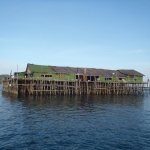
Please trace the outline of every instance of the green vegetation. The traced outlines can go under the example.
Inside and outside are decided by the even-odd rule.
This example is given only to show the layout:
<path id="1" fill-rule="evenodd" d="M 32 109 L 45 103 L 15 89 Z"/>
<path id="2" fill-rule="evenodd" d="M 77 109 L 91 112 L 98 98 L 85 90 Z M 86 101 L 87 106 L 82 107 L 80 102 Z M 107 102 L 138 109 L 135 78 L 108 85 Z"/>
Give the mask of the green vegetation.
<path id="1" fill-rule="evenodd" d="M 4 75 L 0 75 L 0 83 L 2 79 L 6 77 L 10 77 L 9 76 L 8 74 L 2 74 Z"/>

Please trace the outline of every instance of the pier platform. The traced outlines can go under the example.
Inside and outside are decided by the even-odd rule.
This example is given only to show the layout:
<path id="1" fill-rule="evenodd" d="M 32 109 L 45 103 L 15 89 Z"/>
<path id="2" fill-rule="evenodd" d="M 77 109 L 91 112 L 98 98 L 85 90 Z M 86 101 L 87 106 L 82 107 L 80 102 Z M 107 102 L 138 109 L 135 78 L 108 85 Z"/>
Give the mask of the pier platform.
<path id="1" fill-rule="evenodd" d="M 118 95 L 125 94 L 144 94 L 144 89 L 149 87 L 147 82 L 121 82 L 123 81 L 117 82 L 113 82 L 109 81 L 105 82 L 95 81 L 89 81 L 69 80 L 53 80 L 43 79 L 25 78 L 23 79 L 13 78 L 11 79 L 6 79 L 2 80 L 2 90 L 3 92 L 12 93 L 17 95 L 21 94 L 28 95 L 70 95 L 97 94 L 97 95 L 106 94 Z"/>

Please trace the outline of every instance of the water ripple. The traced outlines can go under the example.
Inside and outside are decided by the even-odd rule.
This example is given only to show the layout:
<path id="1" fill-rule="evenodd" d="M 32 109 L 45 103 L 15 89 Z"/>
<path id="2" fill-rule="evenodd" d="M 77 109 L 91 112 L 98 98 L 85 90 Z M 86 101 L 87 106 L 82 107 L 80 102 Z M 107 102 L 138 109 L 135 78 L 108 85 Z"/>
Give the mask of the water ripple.
<path id="1" fill-rule="evenodd" d="M 0 149 L 35 149 L 39 150 L 44 149 L 68 149 L 68 150 L 72 149 L 76 150 L 85 149 L 148 149 L 150 148 L 150 100 L 148 96 L 133 96 L 135 95 L 127 96 L 83 96 L 67 96 L 59 97 L 61 96 L 41 97 L 17 97 L 3 93 L 0 96 Z"/>

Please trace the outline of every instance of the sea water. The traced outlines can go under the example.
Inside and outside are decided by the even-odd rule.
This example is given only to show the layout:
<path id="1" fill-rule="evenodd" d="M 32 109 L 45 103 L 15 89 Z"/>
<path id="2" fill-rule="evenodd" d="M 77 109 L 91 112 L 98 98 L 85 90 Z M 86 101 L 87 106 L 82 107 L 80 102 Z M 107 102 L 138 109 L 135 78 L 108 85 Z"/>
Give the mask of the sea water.
<path id="1" fill-rule="evenodd" d="M 146 90 L 144 95 L 105 95 L 63 96 L 47 96 L 43 97 L 21 96 L 19 97 L 1 92 L 2 88 L 0 85 L 0 149 L 5 150 L 9 149 L 34 150 L 46 150 L 50 149 L 67 150 L 101 149 L 146 149 L 150 150 L 150 91 Z"/>

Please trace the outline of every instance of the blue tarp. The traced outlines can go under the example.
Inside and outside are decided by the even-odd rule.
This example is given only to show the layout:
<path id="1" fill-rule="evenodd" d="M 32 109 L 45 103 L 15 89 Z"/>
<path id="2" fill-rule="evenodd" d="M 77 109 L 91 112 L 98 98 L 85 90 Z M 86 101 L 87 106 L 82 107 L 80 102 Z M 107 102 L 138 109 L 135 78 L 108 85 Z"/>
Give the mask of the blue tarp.
<path id="1" fill-rule="evenodd" d="M 104 78 L 110 78 L 110 76 L 104 76 Z"/>

